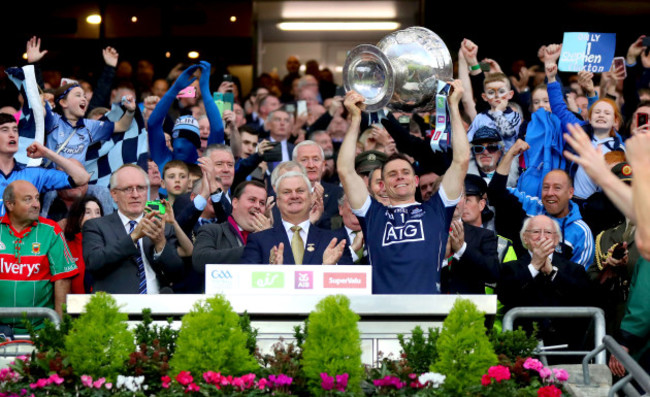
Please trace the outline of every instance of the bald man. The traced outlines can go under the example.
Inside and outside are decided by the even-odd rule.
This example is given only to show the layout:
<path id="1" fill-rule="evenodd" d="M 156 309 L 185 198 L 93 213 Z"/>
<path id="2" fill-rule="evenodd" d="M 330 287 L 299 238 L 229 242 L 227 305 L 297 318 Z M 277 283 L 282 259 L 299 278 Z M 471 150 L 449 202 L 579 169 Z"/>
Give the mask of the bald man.
<path id="1" fill-rule="evenodd" d="M 66 243 L 62 230 L 56 223 L 45 218 L 39 217 L 40 206 L 38 189 L 28 181 L 18 180 L 8 185 L 3 192 L 3 199 L 7 213 L 0 219 L 0 307 L 45 307 L 55 309 L 61 316 L 62 306 L 71 287 L 71 278 L 78 273 L 78 269 Z M 0 324 L 12 327 L 16 333 L 25 333 L 22 323 L 22 318 L 0 318 Z M 42 320 L 31 321 L 38 328 L 43 328 Z"/>
<path id="2" fill-rule="evenodd" d="M 528 144 L 522 140 L 517 140 L 504 156 L 497 168 L 488 188 L 488 197 L 490 204 L 494 206 L 496 211 L 495 225 L 497 233 L 513 241 L 518 256 L 524 252 L 518 238 L 517 233 L 523 221 L 526 217 L 544 214 L 549 216 L 558 222 L 564 235 L 557 247 L 557 252 L 566 258 L 581 265 L 586 269 L 593 262 L 595 250 L 593 234 L 582 218 L 578 205 L 571 201 L 574 191 L 571 179 L 564 170 L 553 170 L 546 175 L 542 182 L 542 198 L 529 196 L 515 189 L 506 187 L 507 180 L 512 161 L 521 153 L 528 149 Z"/>

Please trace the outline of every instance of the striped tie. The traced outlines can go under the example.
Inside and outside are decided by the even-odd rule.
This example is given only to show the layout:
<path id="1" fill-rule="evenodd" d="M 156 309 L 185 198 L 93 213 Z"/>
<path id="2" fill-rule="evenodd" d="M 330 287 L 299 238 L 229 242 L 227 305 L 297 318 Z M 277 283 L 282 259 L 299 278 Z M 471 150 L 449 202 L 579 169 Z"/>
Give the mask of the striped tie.
<path id="1" fill-rule="evenodd" d="M 138 266 L 138 273 L 140 282 L 139 283 L 138 294 L 147 294 L 146 278 L 143 259 L 142 259 L 139 241 L 136 241 L 136 246 L 138 253 L 136 257 L 136 262 Z M 132 219 L 129 223 L 130 227 L 129 234 L 131 234 L 135 228 L 138 223 Z"/>

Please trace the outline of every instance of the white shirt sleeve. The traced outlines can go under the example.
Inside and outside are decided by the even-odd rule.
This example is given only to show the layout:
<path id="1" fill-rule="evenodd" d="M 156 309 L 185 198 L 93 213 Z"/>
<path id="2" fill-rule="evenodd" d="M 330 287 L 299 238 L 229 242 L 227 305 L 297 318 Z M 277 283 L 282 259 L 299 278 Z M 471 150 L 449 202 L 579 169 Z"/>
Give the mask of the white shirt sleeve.
<path id="1" fill-rule="evenodd" d="M 204 210 L 207 204 L 207 200 L 202 196 L 201 195 L 197 195 L 194 199 L 193 201 L 194 205 L 197 210 L 202 211 Z"/>
<path id="2" fill-rule="evenodd" d="M 440 196 L 442 200 L 445 207 L 451 207 L 455 206 L 459 203 L 460 199 L 460 194 L 459 197 L 455 199 L 451 200 L 448 197 L 445 191 L 443 185 L 442 187 L 442 183 L 439 188 L 438 193 Z"/>
<path id="3" fill-rule="evenodd" d="M 353 214 L 360 217 L 365 217 L 372 203 L 370 195 L 368 195 L 365 202 L 364 203 L 360 209 L 352 209 Z"/>

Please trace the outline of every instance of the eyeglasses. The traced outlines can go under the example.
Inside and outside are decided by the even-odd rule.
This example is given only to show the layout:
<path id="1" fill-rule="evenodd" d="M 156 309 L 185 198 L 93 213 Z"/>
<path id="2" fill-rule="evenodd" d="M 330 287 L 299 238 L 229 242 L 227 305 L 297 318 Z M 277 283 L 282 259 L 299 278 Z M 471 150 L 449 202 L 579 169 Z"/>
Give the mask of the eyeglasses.
<path id="1" fill-rule="evenodd" d="M 537 237 L 543 234 L 545 236 L 549 236 L 549 237 L 554 235 L 558 232 L 554 231 L 552 231 L 536 229 L 529 229 L 525 231 L 531 234 L 532 236 Z"/>
<path id="2" fill-rule="evenodd" d="M 146 192 L 147 190 L 147 186 L 137 185 L 139 186 L 133 186 L 121 188 L 116 188 L 112 189 L 126 194 L 131 194 L 135 192 L 139 193 L 137 194 L 142 194 Z"/>
<path id="3" fill-rule="evenodd" d="M 481 145 L 476 145 L 472 146 L 472 150 L 474 154 L 478 154 L 483 153 L 484 150 L 486 150 L 490 153 L 496 153 L 496 152 L 501 150 L 501 146 L 497 144 L 493 144 L 485 146 Z"/>

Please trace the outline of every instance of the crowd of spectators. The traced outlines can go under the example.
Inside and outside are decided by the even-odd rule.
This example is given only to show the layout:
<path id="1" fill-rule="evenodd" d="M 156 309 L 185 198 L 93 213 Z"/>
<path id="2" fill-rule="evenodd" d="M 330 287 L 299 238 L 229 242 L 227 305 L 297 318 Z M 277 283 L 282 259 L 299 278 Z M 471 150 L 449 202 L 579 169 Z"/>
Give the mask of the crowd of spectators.
<path id="1" fill-rule="evenodd" d="M 374 294 L 496 294 L 505 309 L 520 306 L 598 306 L 605 309 L 608 329 L 626 346 L 639 351 L 650 332 L 650 312 L 647 301 L 648 211 L 636 197 L 647 197 L 649 187 L 637 181 L 649 171 L 647 133 L 650 128 L 650 56 L 641 36 L 626 50 L 625 65 L 603 73 L 557 73 L 561 44 L 550 44 L 536 50 L 540 62 L 507 70 L 488 57 L 479 64 L 478 45 L 465 38 L 458 51 L 458 73 L 448 97 L 451 146 L 446 152 L 430 149 L 432 113 L 387 112 L 377 120 L 364 112 L 363 97 L 353 91 L 341 96 L 330 71 L 309 60 L 303 75 L 299 56 L 289 56 L 285 78 L 262 72 L 246 97 L 234 76 L 217 76 L 209 62 L 177 67 L 158 80 L 151 63 L 139 61 L 137 71 L 110 46 L 102 51 L 105 66 L 94 85 L 80 76 L 62 76 L 38 66 L 47 53 L 36 36 L 27 42 L 27 68 L 8 68 L 0 103 L 0 192 L 2 196 L 0 231 L 0 306 L 49 306 L 60 310 L 66 294 L 105 291 L 113 293 L 202 293 L 206 264 L 366 264 L 372 266 Z M 569 334 L 577 344 L 585 329 L 545 319 L 539 331 L 551 343 Z M 221 98 L 233 97 L 232 107 L 218 107 L 211 91 L 211 80 Z M 3 319 L 4 327 L 17 325 L 16 319 Z M 614 359 L 612 371 L 622 374 Z"/>

